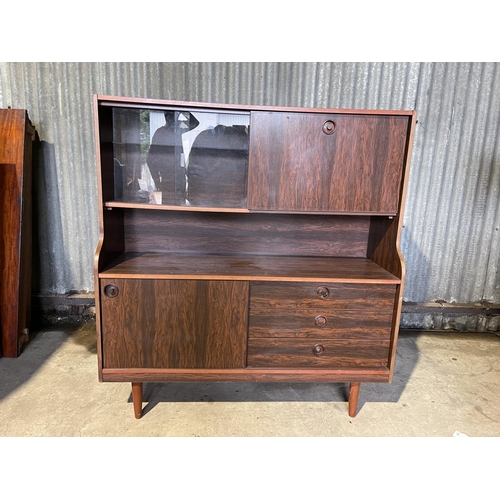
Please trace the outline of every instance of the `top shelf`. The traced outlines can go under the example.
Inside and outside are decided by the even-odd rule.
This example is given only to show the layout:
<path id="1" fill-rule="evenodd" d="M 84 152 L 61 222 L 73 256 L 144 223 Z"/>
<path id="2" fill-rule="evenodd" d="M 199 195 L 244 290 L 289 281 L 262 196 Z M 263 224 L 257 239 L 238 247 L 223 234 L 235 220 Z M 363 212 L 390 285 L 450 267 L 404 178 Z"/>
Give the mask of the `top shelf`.
<path id="1" fill-rule="evenodd" d="M 374 115 L 394 115 L 411 116 L 417 113 L 413 110 L 356 109 L 334 108 L 315 108 L 283 106 L 248 105 L 224 103 L 202 102 L 169 100 L 120 96 L 96 95 L 94 97 L 99 106 L 107 106 L 111 107 L 161 109 L 159 110 L 172 109 L 182 109 L 187 108 L 204 109 L 213 110 L 211 109 L 223 110 L 226 112 L 240 112 L 263 111 L 311 113 L 326 113 Z"/>

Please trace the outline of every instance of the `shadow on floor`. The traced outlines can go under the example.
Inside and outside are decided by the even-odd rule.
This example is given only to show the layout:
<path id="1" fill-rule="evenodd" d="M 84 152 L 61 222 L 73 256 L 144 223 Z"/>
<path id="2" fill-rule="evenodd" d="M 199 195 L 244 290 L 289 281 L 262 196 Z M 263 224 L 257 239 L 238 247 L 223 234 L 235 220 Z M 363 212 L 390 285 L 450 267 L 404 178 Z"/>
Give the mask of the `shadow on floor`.
<path id="1" fill-rule="evenodd" d="M 333 384 L 281 383 L 252 383 L 230 382 L 200 383 L 189 383 L 178 382 L 174 383 L 144 383 L 143 388 L 143 399 L 146 404 L 143 409 L 143 415 L 154 409 L 157 404 L 168 402 L 296 402 L 335 402 L 346 401 L 348 397 L 348 384 L 337 383 Z M 130 396 L 129 402 L 133 401 Z"/>
<path id="2" fill-rule="evenodd" d="M 143 387 L 144 413 L 150 412 L 160 402 L 260 402 L 269 401 L 284 402 L 339 402 L 348 400 L 348 383 L 246 383 L 225 382 L 211 383 L 185 383 L 145 383 Z M 89 322 L 83 325 L 56 325 L 45 328 L 33 334 L 28 345 L 19 358 L 0 358 L 0 401 L 30 379 L 65 342 L 69 341 L 85 347 L 91 354 L 96 354 L 96 339 L 95 322 Z M 419 358 L 419 352 L 417 344 L 418 332 L 402 332 L 399 337 L 397 350 L 396 367 L 392 383 L 362 383 L 358 403 L 358 412 L 366 402 L 397 402 L 401 396 Z"/>
<path id="3" fill-rule="evenodd" d="M 400 332 L 397 346 L 395 368 L 391 384 L 385 383 L 361 383 L 358 404 L 358 413 L 365 402 L 369 403 L 374 402 L 398 402 L 414 370 L 419 358 L 419 349 L 417 344 L 417 340 L 420 332 L 416 331 L 412 332 Z"/>
<path id="4" fill-rule="evenodd" d="M 349 384 L 345 383 L 261 383 L 220 382 L 204 383 L 177 382 L 173 383 L 143 383 L 143 399 L 144 403 L 143 414 L 147 413 L 160 403 L 171 402 L 265 402 L 269 401 L 278 402 L 340 402 L 348 400 Z M 397 402 L 402 394 L 418 360 L 419 353 L 416 341 L 419 333 L 404 333 L 400 335 L 397 351 L 396 368 L 392 383 L 361 383 L 358 404 L 358 413 L 366 402 Z M 128 403 L 132 402 L 131 394 Z"/>
<path id="5" fill-rule="evenodd" d="M 95 326 L 88 328 L 73 324 L 71 325 L 47 325 L 32 332 L 28 343 L 18 358 L 0 358 L 0 400 L 4 399 L 11 393 L 31 379 L 40 369 L 70 338 L 79 343 L 85 344 L 90 352 L 96 352 L 95 343 Z"/>

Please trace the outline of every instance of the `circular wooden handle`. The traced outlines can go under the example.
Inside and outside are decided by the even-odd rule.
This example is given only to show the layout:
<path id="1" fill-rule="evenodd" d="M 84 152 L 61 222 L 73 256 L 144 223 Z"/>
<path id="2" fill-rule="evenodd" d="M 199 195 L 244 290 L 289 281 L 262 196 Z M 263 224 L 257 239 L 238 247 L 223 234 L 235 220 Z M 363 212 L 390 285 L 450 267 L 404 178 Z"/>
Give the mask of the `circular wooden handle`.
<path id="1" fill-rule="evenodd" d="M 325 121 L 322 127 L 323 132 L 328 135 L 332 135 L 335 131 L 336 130 L 336 126 L 335 122 L 331 120 L 326 120 L 328 121 Z"/>
<path id="2" fill-rule="evenodd" d="M 325 299 L 329 297 L 330 293 L 329 289 L 328 288 L 324 286 L 320 286 L 317 290 L 317 294 L 320 298 Z"/>
<path id="3" fill-rule="evenodd" d="M 312 351 L 314 355 L 319 357 L 323 355 L 325 351 L 324 345 L 318 344 L 313 347 Z"/>
<path id="4" fill-rule="evenodd" d="M 327 323 L 327 319 L 326 317 L 322 315 L 318 315 L 315 319 L 315 325 L 318 327 L 324 327 Z"/>
<path id="5" fill-rule="evenodd" d="M 112 284 L 109 284 L 105 286 L 104 291 L 105 295 L 110 298 L 113 298 L 117 296 L 119 291 L 118 287 L 116 285 Z"/>

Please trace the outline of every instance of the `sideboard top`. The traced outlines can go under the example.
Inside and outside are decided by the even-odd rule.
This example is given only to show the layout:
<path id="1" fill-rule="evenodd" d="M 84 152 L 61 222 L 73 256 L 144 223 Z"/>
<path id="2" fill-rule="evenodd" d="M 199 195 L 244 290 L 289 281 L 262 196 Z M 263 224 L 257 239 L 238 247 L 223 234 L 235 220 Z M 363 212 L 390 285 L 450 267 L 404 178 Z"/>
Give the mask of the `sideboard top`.
<path id="1" fill-rule="evenodd" d="M 358 114 L 375 115 L 394 115 L 411 116 L 417 113 L 415 110 L 391 110 L 332 108 L 314 108 L 282 106 L 249 105 L 233 104 L 170 100 L 114 96 L 94 94 L 94 98 L 97 104 L 104 106 L 127 107 L 147 107 L 151 109 L 161 109 L 173 107 L 180 108 L 199 108 L 250 112 L 251 111 L 303 112 L 314 113 Z"/>

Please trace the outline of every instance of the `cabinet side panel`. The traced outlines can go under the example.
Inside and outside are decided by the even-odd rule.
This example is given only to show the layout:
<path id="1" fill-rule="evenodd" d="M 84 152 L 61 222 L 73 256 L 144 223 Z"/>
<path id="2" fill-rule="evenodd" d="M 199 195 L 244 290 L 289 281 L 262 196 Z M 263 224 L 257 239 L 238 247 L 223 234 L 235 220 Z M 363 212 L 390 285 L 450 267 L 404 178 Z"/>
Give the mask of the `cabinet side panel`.
<path id="1" fill-rule="evenodd" d="M 398 252 L 396 241 L 398 233 L 400 221 L 400 217 L 398 216 L 391 219 L 384 217 L 373 217 L 370 226 L 367 253 L 367 257 L 381 267 L 400 279 L 402 276 L 402 266 L 401 257 Z"/>
<path id="2" fill-rule="evenodd" d="M 106 279 L 101 281 L 103 360 L 104 368 L 244 368 L 246 359 L 246 343 L 248 316 L 248 283 L 227 281 Z M 105 289 L 108 284 L 116 285 L 118 292 L 114 297 L 106 296 Z"/>
<path id="3" fill-rule="evenodd" d="M 115 183 L 114 170 L 113 139 L 113 124 L 112 109 L 100 106 L 95 96 L 94 99 L 95 138 L 98 180 L 100 239 L 95 256 L 95 273 L 101 271 L 124 251 L 123 234 L 123 212 L 116 210 L 109 211 L 104 209 L 104 203 L 114 199 L 114 187 Z"/>
<path id="4" fill-rule="evenodd" d="M 19 301 L 20 307 L 18 329 L 18 353 L 21 352 L 28 340 L 28 336 L 31 322 L 31 292 L 32 270 L 32 241 L 33 237 L 32 220 L 32 212 L 33 184 L 32 180 L 33 170 L 33 149 L 36 153 L 36 138 L 28 125 L 25 132 L 24 147 L 22 191 L 22 211 L 21 234 L 21 244 L 20 257 L 21 261 L 20 278 L 20 289 Z"/>
<path id="5" fill-rule="evenodd" d="M 106 202 L 114 199 L 114 165 L 113 142 L 113 125 L 112 110 L 109 108 L 104 108 L 95 103 L 95 126 L 96 154 L 99 180 L 100 202 Z"/>

